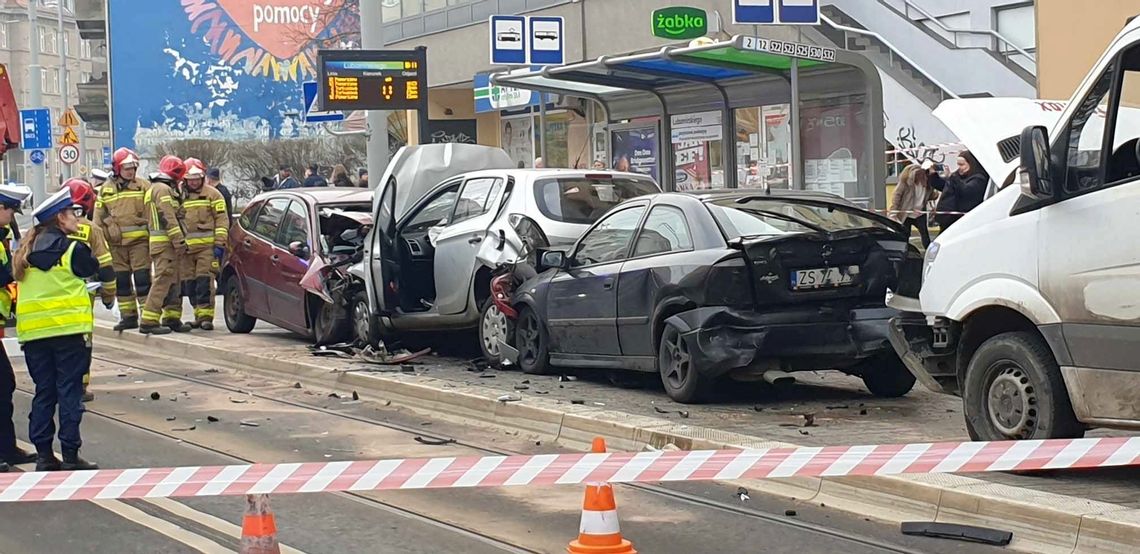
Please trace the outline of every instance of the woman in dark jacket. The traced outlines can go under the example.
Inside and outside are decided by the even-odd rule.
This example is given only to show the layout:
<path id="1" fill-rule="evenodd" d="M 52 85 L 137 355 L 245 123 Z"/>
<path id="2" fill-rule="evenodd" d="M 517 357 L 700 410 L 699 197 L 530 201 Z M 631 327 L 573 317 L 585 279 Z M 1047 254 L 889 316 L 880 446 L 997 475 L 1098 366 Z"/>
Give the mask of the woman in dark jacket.
<path id="1" fill-rule="evenodd" d="M 957 158 L 957 171 L 944 179 L 933 166 L 929 170 L 929 183 L 936 190 L 940 191 L 941 195 L 936 208 L 936 220 L 943 231 L 962 218 L 962 214 L 970 211 L 982 203 L 990 178 L 970 151 L 962 151 Z"/>
<path id="2" fill-rule="evenodd" d="M 331 184 L 335 187 L 344 187 L 351 188 L 355 186 L 348 174 L 347 170 L 343 164 L 337 164 L 334 168 L 332 174 L 332 179 Z"/>

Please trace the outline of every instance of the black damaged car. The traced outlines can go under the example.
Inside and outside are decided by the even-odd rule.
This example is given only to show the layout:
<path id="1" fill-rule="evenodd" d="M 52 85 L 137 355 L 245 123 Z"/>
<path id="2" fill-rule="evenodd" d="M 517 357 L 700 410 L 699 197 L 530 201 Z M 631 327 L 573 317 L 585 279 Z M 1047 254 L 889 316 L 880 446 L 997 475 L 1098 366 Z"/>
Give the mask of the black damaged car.
<path id="1" fill-rule="evenodd" d="M 791 371 L 836 370 L 861 377 L 871 393 L 885 397 L 905 396 L 916 382 L 888 342 L 888 321 L 896 312 L 883 304 L 887 288 L 895 290 L 906 258 L 922 258 L 898 224 L 833 195 L 801 191 L 735 191 L 709 194 L 665 193 L 641 197 L 618 205 L 580 237 L 570 251 L 540 250 L 539 274 L 519 284 L 511 294 L 495 294 L 516 318 L 504 352 L 526 373 L 550 373 L 558 367 L 619 369 L 660 373 L 667 394 L 677 402 L 700 402 L 717 379 L 784 381 Z"/>

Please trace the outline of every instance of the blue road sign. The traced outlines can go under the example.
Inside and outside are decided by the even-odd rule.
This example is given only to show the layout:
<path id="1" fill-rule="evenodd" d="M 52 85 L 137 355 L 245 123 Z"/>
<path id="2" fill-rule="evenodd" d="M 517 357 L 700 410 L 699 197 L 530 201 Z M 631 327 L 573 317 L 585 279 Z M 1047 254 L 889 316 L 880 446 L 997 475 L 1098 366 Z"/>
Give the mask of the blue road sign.
<path id="1" fill-rule="evenodd" d="M 52 148 L 51 118 L 49 109 L 45 108 L 20 110 L 22 139 L 21 148 L 25 150 L 46 149 Z"/>
<path id="2" fill-rule="evenodd" d="M 490 17 L 489 25 L 490 33 L 490 63 L 494 65 L 522 65 L 527 63 L 528 53 L 527 43 L 529 36 L 527 28 L 527 18 L 523 16 L 513 16 L 495 15 Z"/>
<path id="3" fill-rule="evenodd" d="M 112 164 L 112 150 L 110 146 L 104 146 L 102 149 L 102 165 L 105 167 L 110 167 Z"/>
<path id="4" fill-rule="evenodd" d="M 820 24 L 820 9 L 819 0 L 779 0 L 779 20 L 781 24 L 792 24 L 815 25 Z"/>
<path id="5" fill-rule="evenodd" d="M 303 118 L 304 122 L 309 123 L 332 122 L 343 121 L 346 117 L 344 113 L 339 111 L 322 111 L 316 110 L 315 105 L 318 94 L 318 83 L 314 81 L 307 81 L 302 84 L 303 90 L 304 104 Z"/>
<path id="6" fill-rule="evenodd" d="M 736 24 L 772 24 L 776 22 L 775 0 L 734 0 L 733 9 L 733 22 Z"/>
<path id="7" fill-rule="evenodd" d="M 528 24 L 530 32 L 530 63 L 540 65 L 560 65 L 564 63 L 564 17 L 547 17 L 533 16 L 528 18 Z"/>
<path id="8" fill-rule="evenodd" d="M 36 165 L 42 165 L 46 159 L 46 155 L 44 151 L 39 149 L 32 149 L 29 155 L 29 158 L 32 163 Z"/>

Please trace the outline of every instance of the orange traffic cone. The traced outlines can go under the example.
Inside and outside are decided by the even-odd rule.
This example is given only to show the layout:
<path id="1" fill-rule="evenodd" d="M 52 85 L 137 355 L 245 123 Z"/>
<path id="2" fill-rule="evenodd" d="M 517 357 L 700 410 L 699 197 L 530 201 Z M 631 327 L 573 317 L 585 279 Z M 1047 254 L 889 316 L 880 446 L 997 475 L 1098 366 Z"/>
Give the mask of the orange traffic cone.
<path id="1" fill-rule="evenodd" d="M 638 554 L 631 542 L 622 537 L 613 489 L 610 483 L 587 484 L 585 495 L 578 539 L 570 542 L 566 551 L 570 554 Z M 606 453 L 604 438 L 599 437 L 594 439 L 592 446 L 592 453 Z"/>
<path id="2" fill-rule="evenodd" d="M 276 538 L 277 532 L 274 516 L 270 508 L 268 495 L 260 494 L 252 494 L 246 496 L 247 506 L 243 520 L 240 554 L 280 554 L 280 548 Z"/>

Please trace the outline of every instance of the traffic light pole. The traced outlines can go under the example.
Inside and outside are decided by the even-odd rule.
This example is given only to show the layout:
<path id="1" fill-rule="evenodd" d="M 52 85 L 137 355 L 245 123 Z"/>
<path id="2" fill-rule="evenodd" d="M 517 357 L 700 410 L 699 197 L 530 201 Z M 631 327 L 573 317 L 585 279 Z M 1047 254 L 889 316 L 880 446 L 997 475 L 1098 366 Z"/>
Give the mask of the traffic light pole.
<path id="1" fill-rule="evenodd" d="M 368 110 L 367 115 L 368 136 L 367 141 L 367 163 L 370 187 L 375 188 L 382 187 L 379 183 L 389 163 L 388 126 L 388 111 Z M 381 0 L 360 0 L 359 9 L 362 49 L 383 49 L 385 46 L 381 5 Z"/>

